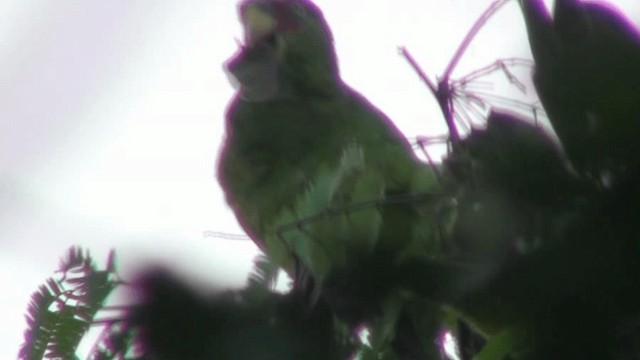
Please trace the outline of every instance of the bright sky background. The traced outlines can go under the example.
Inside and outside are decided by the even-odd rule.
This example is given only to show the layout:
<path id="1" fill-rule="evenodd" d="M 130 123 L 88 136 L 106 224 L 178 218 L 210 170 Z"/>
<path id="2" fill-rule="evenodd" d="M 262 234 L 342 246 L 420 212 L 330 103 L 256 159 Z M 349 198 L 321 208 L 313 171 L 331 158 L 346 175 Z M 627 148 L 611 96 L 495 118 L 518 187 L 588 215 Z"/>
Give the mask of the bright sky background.
<path id="1" fill-rule="evenodd" d="M 0 359 L 15 358 L 26 324 L 23 317 L 32 291 L 57 268 L 58 259 L 70 245 L 87 246 L 98 259 L 103 259 L 111 247 L 117 250 L 123 274 L 128 275 L 143 261 L 164 262 L 188 276 L 225 285 L 242 286 L 256 250 L 252 243 L 203 237 L 203 231 L 241 232 L 230 210 L 226 207 L 213 172 L 222 135 L 224 110 L 234 91 L 221 67 L 237 48 L 235 38 L 241 38 L 234 0 L 172 0 L 168 1 L 118 0 L 0 0 L 0 231 L 0 320 Z M 389 115 L 407 136 L 443 134 L 445 127 L 434 99 L 397 51 L 397 46 L 405 44 L 432 78 L 442 72 L 466 31 L 492 0 L 370 0 L 366 2 L 337 0 L 317 0 L 333 29 L 343 78 Z M 531 57 L 517 3 L 512 0 L 488 23 L 469 49 L 455 74 L 462 75 L 502 57 Z M 636 23 L 640 23 L 640 11 L 634 0 L 615 1 Z"/>

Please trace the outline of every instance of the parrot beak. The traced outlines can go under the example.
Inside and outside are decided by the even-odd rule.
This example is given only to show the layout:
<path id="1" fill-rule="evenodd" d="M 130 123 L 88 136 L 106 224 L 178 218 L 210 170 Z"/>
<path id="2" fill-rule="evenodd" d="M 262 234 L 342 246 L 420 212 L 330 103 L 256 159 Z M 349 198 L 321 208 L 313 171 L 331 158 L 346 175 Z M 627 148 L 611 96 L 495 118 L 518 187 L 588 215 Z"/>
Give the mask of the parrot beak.
<path id="1" fill-rule="evenodd" d="M 244 22 L 243 20 L 245 35 L 245 44 L 249 47 L 253 47 L 262 40 L 274 34 L 278 26 L 277 20 L 272 16 L 263 10 L 256 6 L 249 6 L 244 15 Z"/>

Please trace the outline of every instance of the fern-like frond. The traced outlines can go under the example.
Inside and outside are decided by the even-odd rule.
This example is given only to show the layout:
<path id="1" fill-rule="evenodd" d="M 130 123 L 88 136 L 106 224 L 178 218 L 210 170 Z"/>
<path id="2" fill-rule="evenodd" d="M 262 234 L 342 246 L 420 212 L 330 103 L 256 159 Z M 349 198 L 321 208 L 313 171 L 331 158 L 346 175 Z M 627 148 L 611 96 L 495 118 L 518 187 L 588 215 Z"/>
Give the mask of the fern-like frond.
<path id="1" fill-rule="evenodd" d="M 137 330 L 124 322 L 118 322 L 114 321 L 107 323 L 87 358 L 91 360 L 113 360 L 128 359 L 132 360 L 136 359 L 140 360 L 144 358 L 133 353 L 137 334 Z"/>
<path id="2" fill-rule="evenodd" d="M 32 296 L 26 317 L 28 329 L 25 333 L 25 340 L 19 352 L 19 358 L 32 360 L 46 358 L 74 359 L 77 347 L 91 325 L 97 312 L 102 308 L 107 297 L 117 285 L 114 271 L 115 267 L 112 252 L 109 257 L 108 270 L 98 271 L 89 253 L 78 247 L 71 247 L 61 260 L 55 276 L 47 279 Z"/>
<path id="3" fill-rule="evenodd" d="M 27 322 L 28 327 L 24 334 L 24 342 L 19 351 L 19 359 L 39 359 L 43 358 L 48 345 L 51 339 L 56 320 L 55 316 L 49 309 L 56 300 L 55 296 L 51 292 L 45 285 L 40 285 L 39 289 L 32 294 L 30 303 L 25 317 Z"/>

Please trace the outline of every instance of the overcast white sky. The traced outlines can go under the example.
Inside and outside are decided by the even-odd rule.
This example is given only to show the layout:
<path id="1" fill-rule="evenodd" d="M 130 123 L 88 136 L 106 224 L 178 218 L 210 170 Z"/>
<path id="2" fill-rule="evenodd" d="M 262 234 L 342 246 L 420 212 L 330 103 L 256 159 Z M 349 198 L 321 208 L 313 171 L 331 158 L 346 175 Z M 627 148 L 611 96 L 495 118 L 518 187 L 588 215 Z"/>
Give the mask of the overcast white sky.
<path id="1" fill-rule="evenodd" d="M 58 259 L 71 244 L 88 247 L 97 258 L 104 258 L 111 247 L 117 250 L 125 276 L 139 260 L 165 262 L 189 276 L 236 286 L 242 284 L 256 251 L 252 243 L 203 237 L 204 230 L 241 233 L 214 178 L 214 165 L 222 136 L 223 114 L 233 90 L 220 66 L 237 48 L 234 38 L 241 38 L 234 0 L 173 0 L 169 1 L 117 0 L 0 0 L 0 255 L 0 359 L 14 358 L 26 324 L 23 317 L 31 292 L 56 269 Z M 442 134 L 445 128 L 435 101 L 396 50 L 405 44 L 431 77 L 441 73 L 466 31 L 492 0 L 369 0 L 364 8 L 361 1 L 317 0 L 333 28 L 343 77 L 393 118 L 407 136 Z M 517 2 L 511 1 L 485 27 L 469 49 L 456 73 L 461 75 L 501 57 L 530 57 Z M 636 23 L 640 23 L 640 12 L 634 0 L 615 1 Z"/>

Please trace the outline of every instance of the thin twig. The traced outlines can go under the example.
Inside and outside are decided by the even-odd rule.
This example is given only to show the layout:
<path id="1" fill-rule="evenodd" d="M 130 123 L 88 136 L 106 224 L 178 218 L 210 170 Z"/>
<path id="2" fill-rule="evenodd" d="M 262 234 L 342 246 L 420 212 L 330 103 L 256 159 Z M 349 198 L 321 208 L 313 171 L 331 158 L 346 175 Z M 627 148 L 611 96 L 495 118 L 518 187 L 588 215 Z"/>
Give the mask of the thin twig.
<path id="1" fill-rule="evenodd" d="M 413 194 L 389 196 L 385 198 L 355 203 L 347 206 L 333 208 L 331 207 L 304 218 L 298 220 L 293 222 L 282 225 L 277 229 L 277 233 L 280 235 L 285 232 L 302 227 L 321 219 L 324 218 L 356 211 L 365 210 L 372 207 L 399 204 L 415 203 L 433 200 L 435 197 L 440 196 L 440 194 L 430 193 L 422 193 L 420 194 Z"/>
<path id="2" fill-rule="evenodd" d="M 464 113 L 460 111 L 454 114 L 454 119 L 459 126 L 463 128 L 463 129 L 466 133 L 470 132 L 471 126 L 471 121 L 466 119 L 465 117 L 465 113 Z"/>
<path id="3" fill-rule="evenodd" d="M 247 235 L 230 233 L 223 232 L 217 231 L 204 231 L 203 234 L 204 237 L 210 237 L 228 240 L 233 240 L 244 241 L 249 240 L 251 239 Z"/>
<path id="4" fill-rule="evenodd" d="M 427 159 L 428 162 L 430 167 L 436 176 L 437 179 L 439 183 L 443 183 L 443 178 L 440 172 L 435 163 L 428 152 L 424 143 L 420 142 L 418 142 L 418 144 L 423 153 Z"/>
<path id="5" fill-rule="evenodd" d="M 469 81 L 461 81 L 459 82 L 456 80 L 453 81 L 455 88 L 463 88 L 469 90 L 477 89 L 488 90 L 492 90 L 495 88 L 493 83 L 489 81 L 481 81 L 474 79 L 473 79 Z"/>
<path id="6" fill-rule="evenodd" d="M 523 109 L 530 109 L 532 105 L 529 103 L 502 96 L 483 92 L 481 91 L 475 91 L 472 93 L 463 92 L 463 96 L 472 97 L 489 100 L 512 106 Z"/>
<path id="7" fill-rule="evenodd" d="M 472 40 L 489 18 L 509 0 L 497 0 L 486 10 L 474 24 L 461 43 L 448 65 L 441 80 L 439 81 L 437 86 L 432 82 L 409 53 L 405 47 L 400 47 L 400 51 L 417 73 L 421 79 L 425 82 L 432 93 L 436 98 L 445 118 L 446 123 L 450 133 L 451 145 L 455 147 L 460 140 L 459 133 L 455 125 L 455 118 L 454 109 L 452 105 L 452 95 L 451 86 L 449 79 L 451 74 Z"/>
<path id="8" fill-rule="evenodd" d="M 487 75 L 501 69 L 502 65 L 509 66 L 517 66 L 532 67 L 534 66 L 534 62 L 530 60 L 522 58 L 512 57 L 514 58 L 509 58 L 497 60 L 490 64 L 475 70 L 457 79 L 451 81 L 457 85 L 465 85 L 473 80 Z"/>
<path id="9" fill-rule="evenodd" d="M 91 324 L 89 325 L 94 326 L 99 326 L 107 324 L 111 324 L 122 323 L 128 320 L 124 317 L 120 318 L 106 318 L 96 319 L 92 320 Z"/>
<path id="10" fill-rule="evenodd" d="M 93 355 L 94 354 L 98 351 L 101 346 L 102 342 L 107 338 L 108 334 L 106 330 L 111 328 L 115 323 L 113 322 L 109 322 L 111 323 L 106 324 L 106 329 L 103 330 L 98 337 L 94 342 L 90 351 L 89 350 L 89 355 Z"/>
<path id="11" fill-rule="evenodd" d="M 510 0 L 495 0 L 489 7 L 476 21 L 461 43 L 447 67 L 443 75 L 443 79 L 447 81 L 451 75 L 467 48 L 475 36 L 488 20 L 498 10 Z"/>
<path id="12" fill-rule="evenodd" d="M 431 144 L 435 144 L 440 143 L 442 144 L 447 142 L 449 138 L 445 135 L 440 135 L 438 136 L 419 136 L 415 137 L 415 141 L 416 143 L 421 142 L 428 145 Z"/>
<path id="13" fill-rule="evenodd" d="M 108 305 L 110 306 L 105 306 L 101 307 L 100 311 L 126 311 L 131 310 L 131 308 L 137 306 L 135 305 Z"/>
<path id="14" fill-rule="evenodd" d="M 431 81 L 406 48 L 402 47 L 400 49 L 401 53 L 414 69 L 420 78 L 425 82 L 437 101 L 445 118 L 445 121 L 449 130 L 450 136 L 452 143 L 457 144 L 460 138 L 457 129 L 453 120 L 452 109 L 450 100 L 451 96 L 448 83 L 445 81 L 440 81 L 437 86 Z"/>
<path id="15" fill-rule="evenodd" d="M 504 63 L 501 63 L 501 68 L 503 71 L 509 82 L 519 89 L 522 93 L 526 93 L 526 86 L 520 81 L 518 79 L 508 68 Z"/>
<path id="16" fill-rule="evenodd" d="M 420 78 L 428 87 L 434 96 L 437 97 L 438 89 L 436 85 L 429 78 L 405 47 L 400 47 L 399 50 L 401 54 L 410 64 L 416 72 Z"/>
<path id="17" fill-rule="evenodd" d="M 460 106 L 464 107 L 464 110 L 480 119 L 485 119 L 486 111 L 480 111 L 486 109 L 487 105 L 488 104 L 480 103 L 474 99 L 469 99 L 457 98 L 461 102 Z M 482 110 L 475 109 L 478 107 Z"/>
<path id="18" fill-rule="evenodd" d="M 457 105 L 458 110 L 459 118 L 464 120 L 468 125 L 467 129 L 465 129 L 468 133 L 476 122 L 472 113 L 469 112 L 467 108 L 469 106 L 463 102 L 459 99 L 454 99 L 454 101 Z M 482 116 L 478 118 L 482 119 Z"/>

